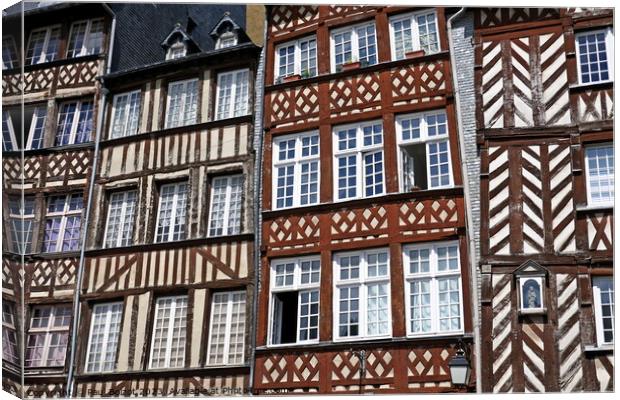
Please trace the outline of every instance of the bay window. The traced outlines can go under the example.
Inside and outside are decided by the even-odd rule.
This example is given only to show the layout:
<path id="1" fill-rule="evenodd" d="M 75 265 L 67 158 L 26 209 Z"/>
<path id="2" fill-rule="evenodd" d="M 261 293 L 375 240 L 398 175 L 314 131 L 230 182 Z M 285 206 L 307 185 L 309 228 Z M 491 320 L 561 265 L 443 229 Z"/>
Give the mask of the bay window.
<path id="1" fill-rule="evenodd" d="M 115 138 L 129 136 L 138 133 L 138 121 L 140 110 L 141 99 L 139 90 L 129 92 L 115 95 L 113 101 L 113 107 L 111 126 L 111 138 Z"/>
<path id="2" fill-rule="evenodd" d="M 101 52 L 103 47 L 104 25 L 104 19 L 95 19 L 91 20 L 74 22 L 71 27 L 68 45 L 67 58 L 82 56 L 92 54 L 97 54 Z"/>
<path id="3" fill-rule="evenodd" d="M 249 111 L 249 69 L 243 69 L 230 72 L 222 73 L 218 74 L 217 82 L 216 113 L 216 119 L 221 119 L 230 118 L 247 115 Z"/>
<path id="4" fill-rule="evenodd" d="M 334 181 L 337 200 L 343 200 L 380 195 L 385 192 L 384 177 L 383 138 L 383 130 L 381 121 L 373 121 L 360 124 L 334 127 L 334 151 L 336 176 Z"/>
<path id="5" fill-rule="evenodd" d="M 614 58 L 613 53 L 614 43 L 613 32 L 611 28 L 601 30 L 581 32 L 575 34 L 579 83 L 585 84 L 610 81 L 613 79 L 613 66 Z"/>
<path id="6" fill-rule="evenodd" d="M 286 259 L 276 259 L 271 262 L 270 294 L 271 298 L 271 325 L 270 344 L 274 345 L 313 342 L 317 342 L 319 337 L 320 271 L 320 257 L 316 256 Z"/>
<path id="7" fill-rule="evenodd" d="M 614 282 L 612 276 L 601 276 L 599 277 L 594 277 L 592 283 L 593 291 L 594 309 L 596 328 L 596 337 L 598 346 L 614 344 Z"/>
<path id="8" fill-rule="evenodd" d="M 317 131 L 304 133 L 278 137 L 273 140 L 273 169 L 274 173 L 273 192 L 273 201 L 277 209 L 289 207 L 296 207 L 319 203 L 319 165 L 320 161 L 319 148 L 319 135 Z"/>
<path id="9" fill-rule="evenodd" d="M 26 65 L 32 65 L 52 61 L 56 59 L 58 55 L 61 29 L 60 26 L 54 26 L 34 30 L 31 32 L 26 52 L 25 61 Z"/>
<path id="10" fill-rule="evenodd" d="M 15 311 L 15 304 L 4 299 L 2 301 L 2 331 L 3 361 L 17 364 L 19 360 L 19 356 L 17 340 L 17 335 Z"/>
<path id="11" fill-rule="evenodd" d="M 34 196 L 23 196 L 23 203 L 21 197 L 9 197 L 9 217 L 12 243 L 13 245 L 12 249 L 17 253 L 22 254 L 27 254 L 32 252 L 32 235 L 35 218 L 35 200 Z"/>
<path id="12" fill-rule="evenodd" d="M 104 239 L 104 245 L 108 248 L 113 247 L 128 246 L 132 244 L 132 239 L 134 228 L 137 191 L 131 189 L 130 191 L 116 192 L 110 194 L 109 204 Z"/>
<path id="13" fill-rule="evenodd" d="M 26 340 L 25 367 L 59 367 L 64 366 L 66 356 L 71 316 L 71 309 L 70 305 L 54 305 L 52 306 L 37 306 L 32 309 L 27 341 Z"/>
<path id="14" fill-rule="evenodd" d="M 317 75 L 317 47 L 316 36 L 312 36 L 285 43 L 276 46 L 275 55 L 275 76 L 276 80 L 293 75 L 301 75 L 302 78 L 312 77 Z"/>
<path id="15" fill-rule="evenodd" d="M 59 110 L 58 122 L 55 146 L 69 145 L 83 143 L 90 141 L 90 137 L 93 126 L 92 122 L 93 112 L 93 101 L 72 101 L 60 105 Z"/>
<path id="16" fill-rule="evenodd" d="M 589 205 L 613 205 L 614 195 L 614 153 L 613 144 L 609 143 L 607 144 L 589 146 L 585 148 L 586 166 L 586 175 L 588 202 Z"/>
<path id="17" fill-rule="evenodd" d="M 405 280 L 405 296 L 407 327 L 407 334 L 411 336 L 420 335 L 445 334 L 461 333 L 463 329 L 463 305 L 458 242 L 439 242 L 407 246 L 403 247 L 403 261 Z"/>
<path id="18" fill-rule="evenodd" d="M 406 54 L 413 51 L 424 50 L 426 54 L 436 53 L 440 50 L 439 45 L 439 37 L 437 27 L 437 19 L 435 11 L 429 10 L 403 15 L 396 15 L 390 19 L 390 30 L 392 53 L 392 60 L 398 60 L 406 58 Z"/>
<path id="19" fill-rule="evenodd" d="M 186 222 L 187 206 L 188 184 L 185 182 L 174 183 L 161 185 L 160 189 L 158 213 L 156 228 L 155 242 L 166 242 L 185 239 L 186 233 Z"/>
<path id="20" fill-rule="evenodd" d="M 167 107 L 165 119 L 165 128 L 170 128 L 195 124 L 197 119 L 198 95 L 198 79 L 191 79 L 181 81 L 171 82 L 168 87 L 167 103 Z"/>
<path id="21" fill-rule="evenodd" d="M 377 49 L 375 27 L 375 23 L 365 24 L 339 29 L 332 32 L 331 37 L 332 72 L 338 71 L 342 65 L 352 62 L 359 61 L 363 66 L 377 64 Z"/>
<path id="22" fill-rule="evenodd" d="M 166 368 L 179 368 L 184 367 L 185 359 L 186 336 L 187 324 L 187 296 L 171 296 L 158 298 L 155 305 L 155 318 L 153 327 L 151 347 L 150 362 L 149 366 L 151 369 Z"/>
<path id="23" fill-rule="evenodd" d="M 86 362 L 86 372 L 109 372 L 115 369 L 117 349 L 119 341 L 123 302 L 110 303 L 98 304 L 93 307 L 88 345 L 88 350 Z"/>
<path id="24" fill-rule="evenodd" d="M 75 194 L 49 196 L 48 202 L 43 243 L 43 252 L 78 251 L 80 243 L 81 222 L 83 205 L 83 196 L 80 192 Z"/>
<path id="25" fill-rule="evenodd" d="M 452 184 L 448 128 L 445 110 L 399 116 L 396 120 L 397 139 L 400 151 L 399 158 L 400 182 L 400 189 L 405 192 L 417 189 L 431 189 L 451 186 Z"/>
<path id="26" fill-rule="evenodd" d="M 241 233 L 241 218 L 243 185 L 243 175 L 235 175 L 231 176 L 214 177 L 212 183 L 209 225 L 209 236 L 234 235 Z"/>
<path id="27" fill-rule="evenodd" d="M 244 358 L 246 307 L 246 294 L 243 290 L 233 292 L 217 292 L 213 294 L 211 312 L 211 318 L 209 332 L 209 343 L 207 357 L 207 365 L 236 365 L 244 363 Z"/>
<path id="28" fill-rule="evenodd" d="M 388 337 L 392 335 L 391 320 L 390 279 L 389 253 L 388 249 L 371 250 L 343 253 L 337 253 L 334 257 L 334 312 L 335 340 L 343 340 L 382 337 Z"/>

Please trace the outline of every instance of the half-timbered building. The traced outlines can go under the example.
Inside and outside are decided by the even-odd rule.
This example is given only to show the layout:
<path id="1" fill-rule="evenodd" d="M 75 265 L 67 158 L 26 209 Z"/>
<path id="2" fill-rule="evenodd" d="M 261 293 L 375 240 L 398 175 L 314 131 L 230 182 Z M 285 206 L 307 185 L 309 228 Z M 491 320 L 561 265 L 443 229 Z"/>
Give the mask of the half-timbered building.
<path id="1" fill-rule="evenodd" d="M 613 391 L 613 237 L 614 160 L 613 149 L 613 11 L 601 9 L 540 9 L 484 8 L 475 10 L 475 64 L 477 132 L 481 159 L 481 274 L 482 337 L 490 339 L 482 341 L 482 390 L 488 392 Z"/>
<path id="2" fill-rule="evenodd" d="M 473 389 L 452 387 L 448 364 L 460 343 L 472 356 L 472 292 L 466 242 L 464 201 L 445 8 L 429 8 L 344 6 L 280 6 L 267 7 L 267 20 L 262 178 L 262 215 L 254 390 L 259 393 L 300 392 L 322 393 L 415 392 L 436 392 Z"/>
<path id="3" fill-rule="evenodd" d="M 253 176 L 253 93 L 260 48 L 250 41 L 241 25 L 226 13 L 208 29 L 208 43 L 191 23 L 174 25 L 161 43 L 162 61 L 104 75 L 101 80 L 108 91 L 94 189 L 94 203 L 88 233 L 84 273 L 80 294 L 81 313 L 76 360 L 76 395 L 88 397 L 111 395 L 146 395 L 241 394 L 248 386 L 252 317 L 254 267 Z"/>

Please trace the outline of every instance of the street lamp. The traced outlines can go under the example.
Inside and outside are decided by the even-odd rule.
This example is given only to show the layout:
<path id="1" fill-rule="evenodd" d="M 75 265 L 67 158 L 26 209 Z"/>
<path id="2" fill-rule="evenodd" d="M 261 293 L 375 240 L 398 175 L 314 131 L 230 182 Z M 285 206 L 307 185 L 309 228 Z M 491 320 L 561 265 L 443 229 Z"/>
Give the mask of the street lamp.
<path id="1" fill-rule="evenodd" d="M 462 347 L 462 343 L 459 343 L 456 353 L 453 357 L 449 364 L 450 371 L 452 384 L 455 386 L 464 386 L 468 385 L 470 377 L 471 372 L 471 368 L 468 360 L 466 356 L 465 352 Z"/>

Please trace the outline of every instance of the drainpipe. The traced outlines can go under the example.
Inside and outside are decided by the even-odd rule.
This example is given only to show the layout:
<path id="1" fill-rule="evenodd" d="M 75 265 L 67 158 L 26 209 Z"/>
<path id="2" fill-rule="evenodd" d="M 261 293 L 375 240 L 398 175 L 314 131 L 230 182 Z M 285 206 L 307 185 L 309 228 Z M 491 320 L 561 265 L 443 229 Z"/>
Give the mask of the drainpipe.
<path id="1" fill-rule="evenodd" d="M 452 23 L 466 12 L 467 7 L 462 7 L 459 11 L 450 17 L 447 22 L 449 45 L 451 69 L 453 83 L 453 89 L 455 97 L 457 122 L 459 134 L 459 141 L 461 166 L 464 188 L 464 199 L 466 211 L 466 227 L 468 239 L 468 249 L 471 278 L 471 293 L 474 300 L 472 310 L 474 330 L 474 345 L 476 380 L 476 392 L 481 394 L 481 381 L 480 377 L 481 365 L 480 352 L 481 348 L 480 339 L 480 323 L 478 303 L 479 302 L 478 285 L 478 279 L 474 230 L 470 195 L 468 191 L 470 186 L 469 179 L 467 172 L 467 161 L 464 153 L 465 147 L 459 88 L 457 74 L 457 70 L 452 33 Z"/>
<path id="2" fill-rule="evenodd" d="M 102 78 L 99 78 L 101 85 L 101 95 L 98 108 L 94 154 L 88 193 L 87 204 L 81 236 L 81 243 L 79 261 L 76 279 L 76 286 L 74 294 L 73 311 L 73 317 L 71 339 L 69 364 L 67 378 L 67 398 L 73 397 L 74 391 L 74 386 L 77 343 L 81 308 L 80 297 L 85 261 L 85 253 L 88 229 L 93 202 L 93 198 L 96 174 L 99 157 L 99 147 L 103 125 L 103 119 L 106 111 L 108 91 Z M 110 38 L 107 57 L 106 74 L 110 72 L 112 60 L 116 23 L 116 15 L 108 5 L 104 3 L 103 7 L 112 17 L 112 22 L 110 32 Z"/>
<path id="3" fill-rule="evenodd" d="M 267 10 L 265 10 L 264 31 L 264 39 L 258 66 L 262 73 L 256 75 L 255 93 L 254 140 L 255 161 L 254 172 L 254 183 L 253 204 L 255 205 L 254 212 L 254 267 L 255 281 L 252 308 L 253 328 L 250 337 L 250 360 L 249 393 L 252 396 L 255 370 L 255 359 L 256 337 L 258 325 L 258 298 L 261 286 L 261 253 L 260 253 L 262 233 L 262 216 L 261 212 L 262 208 L 262 160 L 264 136 L 263 125 L 263 107 L 267 33 L 267 20 L 266 18 Z"/>

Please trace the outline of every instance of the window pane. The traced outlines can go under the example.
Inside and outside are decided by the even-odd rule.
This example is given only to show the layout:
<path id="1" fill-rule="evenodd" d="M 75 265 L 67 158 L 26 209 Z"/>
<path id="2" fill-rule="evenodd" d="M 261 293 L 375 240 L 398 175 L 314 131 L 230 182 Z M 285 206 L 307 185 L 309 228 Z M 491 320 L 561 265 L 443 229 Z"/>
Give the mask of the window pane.
<path id="1" fill-rule="evenodd" d="M 110 195 L 107 225 L 106 226 L 106 232 L 105 247 L 128 246 L 132 244 L 132 239 L 135 215 L 135 208 L 137 191 L 129 191 L 127 192 L 117 192 Z"/>
<path id="2" fill-rule="evenodd" d="M 301 55 L 301 63 L 300 61 L 301 68 L 300 72 L 302 75 L 315 76 L 317 73 L 317 60 L 316 39 L 311 39 L 305 40 L 299 42 L 300 51 Z"/>
<path id="3" fill-rule="evenodd" d="M 372 196 L 383 193 L 383 151 L 378 151 L 364 156 L 364 168 L 365 190 L 366 196 Z"/>
<path id="4" fill-rule="evenodd" d="M 320 269 L 320 260 L 312 260 L 310 261 L 301 261 L 301 284 L 315 283 L 319 283 Z"/>
<path id="5" fill-rule="evenodd" d="M 451 278 L 446 278 L 438 279 L 439 316 L 439 331 L 453 331 L 461 329 L 460 300 L 460 283 L 458 277 L 453 277 Z"/>
<path id="6" fill-rule="evenodd" d="M 3 69 L 7 69 L 14 68 L 18 66 L 18 59 L 16 47 L 14 39 L 12 36 L 5 36 L 2 40 L 2 51 Z"/>
<path id="7" fill-rule="evenodd" d="M 157 298 L 152 343 L 150 368 L 170 368 L 183 367 L 185 359 L 187 300 L 187 296 L 180 296 L 176 297 Z"/>
<path id="8" fill-rule="evenodd" d="M 43 140 L 44 136 L 46 119 L 47 115 L 47 108 L 44 106 L 40 106 L 35 108 L 32 119 L 31 128 L 31 135 L 29 139 L 30 143 L 29 149 L 38 149 L 43 147 Z"/>
<path id="9" fill-rule="evenodd" d="M 245 320 L 246 296 L 244 292 L 232 292 L 230 293 L 215 293 L 212 300 L 211 327 L 209 342 L 209 351 L 208 364 L 212 365 L 219 364 L 238 364 L 243 363 L 244 355 Z"/>
<path id="10" fill-rule="evenodd" d="M 97 304 L 93 309 L 87 361 L 87 372 L 96 372 L 113 371 L 115 367 L 116 354 L 119 340 L 122 311 L 122 303 Z"/>
<path id="11" fill-rule="evenodd" d="M 315 340 L 318 339 L 319 302 L 319 290 L 313 290 L 309 291 L 300 292 L 299 297 L 300 308 L 299 317 L 299 341 Z"/>
<path id="12" fill-rule="evenodd" d="M 434 53 L 439 50 L 436 18 L 434 12 L 430 13 L 417 16 L 418 31 L 419 31 L 420 48 L 424 50 L 427 54 L 430 53 Z"/>
<path id="13" fill-rule="evenodd" d="M 160 189 L 160 195 L 158 221 L 155 242 L 163 242 L 170 241 L 185 239 L 187 203 L 187 194 L 188 190 L 187 183 L 179 183 L 175 184 L 170 184 L 162 185 Z"/>
<path id="14" fill-rule="evenodd" d="M 375 28 L 374 24 L 356 28 L 358 39 L 358 45 L 359 59 L 361 62 L 365 62 L 369 65 L 376 64 L 377 60 L 376 38 L 375 33 Z"/>
<path id="15" fill-rule="evenodd" d="M 350 31 L 339 33 L 334 35 L 335 65 L 340 65 L 351 62 L 353 57 L 352 40 L 352 35 Z"/>
<path id="16" fill-rule="evenodd" d="M 406 19 L 392 21 L 394 36 L 394 50 L 395 56 L 397 60 L 405 58 L 405 54 L 413 50 L 412 32 L 411 25 L 411 18 L 404 18 Z"/>
<path id="17" fill-rule="evenodd" d="M 422 280 L 413 280 L 410 284 L 410 293 L 411 332 L 413 333 L 430 332 L 432 328 L 431 315 L 431 286 L 429 278 Z"/>
<path id="18" fill-rule="evenodd" d="M 209 236 L 232 235 L 241 233 L 241 213 L 243 185 L 243 177 L 239 175 L 228 177 L 218 177 L 213 179 Z"/>
<path id="19" fill-rule="evenodd" d="M 590 199 L 592 203 L 606 203 L 613 202 L 614 196 L 614 157 L 612 144 L 604 146 L 590 147 L 586 148 L 586 157 L 588 165 L 588 187 L 590 195 Z"/>
<path id="20" fill-rule="evenodd" d="M 389 303 L 388 286 L 386 283 L 368 285 L 367 314 L 367 335 L 380 335 L 389 333 L 389 324 L 390 322 L 388 316 Z"/>
<path id="21" fill-rule="evenodd" d="M 595 311 L 596 315 L 600 322 L 598 326 L 602 328 L 602 332 L 599 332 L 599 335 L 602 339 L 602 343 L 613 343 L 614 339 L 614 288 L 614 284 L 613 277 L 596 277 L 593 281 L 593 285 L 598 291 L 600 308 Z"/>
<path id="22" fill-rule="evenodd" d="M 429 187 L 434 188 L 450 185 L 449 151 L 448 148 L 448 141 L 441 141 L 437 142 L 428 143 L 428 150 L 430 177 L 430 183 Z"/>
<path id="23" fill-rule="evenodd" d="M 589 83 L 609 80 L 609 66 L 607 57 L 606 40 L 606 32 L 591 32 L 593 33 L 583 34 L 578 36 L 577 43 L 581 73 L 580 78 L 582 83 Z"/>
<path id="24" fill-rule="evenodd" d="M 68 46 L 68 52 L 67 57 L 71 58 L 77 56 L 82 55 L 82 48 L 83 48 L 86 35 L 87 26 L 88 22 L 85 21 L 80 23 L 73 23 L 71 30 L 71 35 Z"/>
<path id="25" fill-rule="evenodd" d="M 359 335 L 359 287 L 344 287 L 339 289 L 339 321 L 338 319 L 339 333 L 339 337 L 351 337 Z"/>

